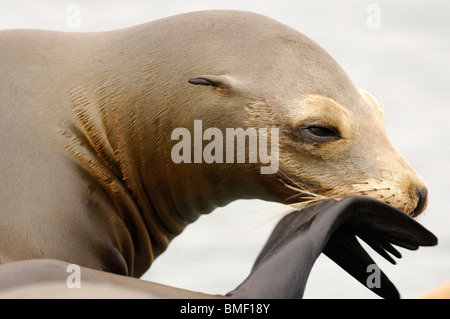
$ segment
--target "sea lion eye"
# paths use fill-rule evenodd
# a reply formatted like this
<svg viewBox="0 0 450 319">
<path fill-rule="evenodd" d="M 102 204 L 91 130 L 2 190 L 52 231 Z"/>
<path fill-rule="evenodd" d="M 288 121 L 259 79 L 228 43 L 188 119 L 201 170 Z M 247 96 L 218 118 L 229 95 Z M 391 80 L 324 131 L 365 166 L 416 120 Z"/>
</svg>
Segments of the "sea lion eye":
<svg viewBox="0 0 450 319">
<path fill-rule="evenodd" d="M 309 126 L 303 126 L 296 128 L 299 130 L 303 132 L 303 134 L 307 133 L 307 136 L 319 142 L 327 142 L 336 140 L 340 138 L 342 138 L 341 137 L 336 129 L 330 127 L 318 125 L 311 125 Z"/>
<path fill-rule="evenodd" d="M 329 128 L 324 127 L 320 126 L 310 126 L 306 128 L 308 132 L 312 135 L 319 137 L 334 137 L 337 135 L 335 131 Z"/>
</svg>

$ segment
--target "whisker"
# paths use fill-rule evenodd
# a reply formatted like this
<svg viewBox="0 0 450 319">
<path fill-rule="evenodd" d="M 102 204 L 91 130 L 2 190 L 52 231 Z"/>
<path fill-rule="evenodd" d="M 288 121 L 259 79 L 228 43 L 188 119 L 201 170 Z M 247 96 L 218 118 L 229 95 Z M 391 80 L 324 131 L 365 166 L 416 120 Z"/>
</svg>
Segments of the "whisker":
<svg viewBox="0 0 450 319">
<path fill-rule="evenodd" d="M 249 234 L 263 226 L 270 222 L 288 215 L 293 211 L 289 211 L 291 210 L 279 213 L 274 216 L 267 218 L 252 226 L 243 231 L 242 232 L 227 240 L 227 244 L 232 244 L 248 235 Z"/>
<path fill-rule="evenodd" d="M 276 205 L 272 207 L 261 209 L 252 213 L 262 213 L 276 210 L 284 208 L 289 208 L 288 210 L 277 213 L 273 216 L 267 218 L 250 227 L 234 236 L 225 240 L 218 244 L 220 246 L 230 245 L 236 242 L 263 226 L 277 219 L 284 217 L 297 210 L 301 210 L 313 205 L 321 201 L 334 199 L 335 200 L 341 200 L 347 197 L 358 195 L 364 195 L 371 192 L 383 191 L 390 190 L 390 188 L 377 188 L 365 189 L 347 193 L 343 193 L 331 192 L 325 195 L 317 194 L 295 182 L 288 176 L 282 172 L 281 172 L 292 185 L 287 183 L 282 179 L 279 181 L 287 188 L 298 193 L 289 196 L 286 200 L 290 200 L 297 197 L 301 197 L 301 201 L 295 203 Z M 353 185 L 368 185 L 368 182 L 361 182 Z M 394 197 L 394 195 L 390 195 L 387 199 Z M 408 208 L 406 204 L 405 208 L 405 212 Z"/>
<path fill-rule="evenodd" d="M 311 199 L 318 197 L 314 194 L 309 195 L 305 193 L 300 193 L 300 192 L 296 194 L 290 196 L 285 199 L 287 201 L 297 197 L 301 197 L 306 200 Z"/>
<path fill-rule="evenodd" d="M 296 194 L 292 195 L 286 199 L 290 199 L 297 196 L 303 195 L 305 194 L 311 196 L 312 198 L 321 197 L 325 197 L 307 190 L 302 187 L 298 185 L 296 185 L 300 187 L 298 188 L 296 187 L 288 184 L 282 180 L 280 180 L 284 185 L 286 187 L 292 190 L 299 192 L 299 194 Z"/>
<path fill-rule="evenodd" d="M 287 206 L 298 209 L 303 209 L 319 201 L 332 199 L 339 200 L 343 199 L 347 197 L 358 195 L 364 195 L 370 192 L 374 192 L 386 190 L 390 190 L 390 188 L 377 188 L 361 190 L 344 194 L 340 193 L 331 193 L 327 195 L 322 195 L 314 193 L 307 191 L 302 188 L 300 189 L 286 183 L 282 181 L 284 185 L 288 188 L 300 193 L 289 196 L 286 200 L 292 199 L 298 196 L 303 196 L 304 200 L 297 203 L 287 204 Z"/>
<path fill-rule="evenodd" d="M 279 172 L 286 177 L 291 183 L 295 185 L 299 188 L 304 191 L 309 192 L 311 193 L 310 189 L 307 186 L 307 185 L 304 187 L 302 186 L 297 182 L 293 180 L 288 175 L 281 171 Z M 305 187 L 309 189 L 307 191 L 305 188 Z M 283 180 L 284 185 L 285 184 Z"/>
</svg>

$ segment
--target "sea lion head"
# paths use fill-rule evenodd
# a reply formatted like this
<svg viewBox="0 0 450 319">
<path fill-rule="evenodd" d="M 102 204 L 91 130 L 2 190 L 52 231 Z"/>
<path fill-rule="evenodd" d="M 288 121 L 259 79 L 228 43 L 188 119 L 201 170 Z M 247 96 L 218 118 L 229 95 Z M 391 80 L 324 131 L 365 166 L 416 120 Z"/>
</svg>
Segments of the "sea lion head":
<svg viewBox="0 0 450 319">
<path fill-rule="evenodd" d="M 259 187 L 246 187 L 257 192 L 255 196 L 288 203 L 317 200 L 331 198 L 338 199 L 354 195 L 364 195 L 386 202 L 412 216 L 417 216 L 423 212 L 427 203 L 427 188 L 424 181 L 391 144 L 385 129 L 385 121 L 382 107 L 369 93 L 358 88 L 333 58 L 314 42 L 299 32 L 270 19 L 255 15 L 249 15 L 243 20 L 217 20 L 207 34 L 221 38 L 208 48 L 209 67 L 190 78 L 190 84 L 202 84 L 194 89 L 202 91 L 200 104 L 209 105 L 212 114 L 218 112 L 223 115 L 208 125 L 231 127 L 241 124 L 244 128 L 278 128 L 279 168 L 274 174 L 261 174 L 256 164 L 246 170 L 253 170 L 252 179 L 257 181 Z M 265 195 L 261 197 L 261 189 L 265 189 Z"/>
<path fill-rule="evenodd" d="M 391 144 L 386 132 L 383 111 L 379 104 L 370 94 L 362 90 L 357 89 L 348 93 L 356 95 L 351 103 L 339 102 L 332 97 L 324 94 L 305 94 L 295 108 L 280 108 L 282 116 L 288 125 L 280 128 L 280 179 L 285 186 L 299 192 L 290 199 L 302 199 L 340 198 L 356 195 L 369 196 L 385 202 L 413 216 L 419 215 L 425 208 L 427 200 L 427 188 L 424 181 Z"/>
<path fill-rule="evenodd" d="M 341 199 L 355 195 L 369 196 L 387 203 L 413 216 L 419 215 L 425 208 L 427 200 L 427 187 L 415 171 L 396 151 L 386 134 L 383 111 L 378 102 L 368 93 L 358 88 L 334 59 L 317 44 L 299 32 L 269 18 L 254 13 L 229 11 L 211 11 L 185 14 L 102 35 L 105 39 L 94 43 L 105 53 L 97 66 L 83 72 L 70 93 L 71 103 L 79 124 L 72 133 L 61 130 L 69 151 L 109 194 L 119 211 L 125 212 L 132 236 L 143 250 L 135 251 L 135 275 L 144 272 L 155 257 L 165 250 L 170 240 L 201 215 L 240 198 L 256 198 L 284 203 L 313 203 L 325 199 Z M 244 137 L 248 142 L 229 149 L 228 129 L 255 130 L 258 135 L 258 145 L 250 145 L 254 137 Z M 244 150 L 245 160 L 240 160 L 238 152 Z M 262 157 L 270 153 L 270 164 Z M 263 150 L 262 141 L 271 146 Z"/>
</svg>

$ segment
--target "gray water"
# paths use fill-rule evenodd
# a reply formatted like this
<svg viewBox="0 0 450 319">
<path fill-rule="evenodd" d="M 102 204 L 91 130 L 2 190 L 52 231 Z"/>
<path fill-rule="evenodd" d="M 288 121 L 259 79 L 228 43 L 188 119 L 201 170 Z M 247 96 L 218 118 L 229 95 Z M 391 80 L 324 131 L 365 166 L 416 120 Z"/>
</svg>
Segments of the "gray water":
<svg viewBox="0 0 450 319">
<path fill-rule="evenodd" d="M 336 1 L 256 1 L 185 1 L 167 0 L 163 2 L 130 0 L 104 1 L 27 1 L 0 1 L 0 29 L 27 28 L 85 32 L 117 29 L 184 12 L 211 9 L 232 9 L 252 11 L 267 15 L 295 28 L 310 37 L 330 53 L 347 72 L 355 83 L 381 100 L 385 110 L 387 130 L 394 145 L 428 183 L 430 194 L 429 208 L 418 220 L 440 239 L 438 247 L 422 248 L 413 252 L 402 250 L 403 258 L 394 266 L 379 258 L 375 260 L 395 284 L 404 298 L 416 298 L 431 288 L 450 279 L 450 199 L 449 162 L 450 154 L 450 109 L 448 104 L 450 83 L 450 2 L 443 0 L 435 1 L 364 1 L 358 0 Z M 277 214 L 275 210 L 261 211 L 265 208 L 274 208 L 277 204 L 254 200 L 235 202 L 208 215 L 191 225 L 170 244 L 169 248 L 142 278 L 183 288 L 210 293 L 227 293 L 246 277 L 256 256 L 275 225 L 275 221 L 269 222 L 240 239 L 239 235 L 261 222 Z M 325 257 L 320 257 L 312 271 L 305 294 L 305 298 L 371 298 L 376 297 Z M 73 2 L 80 11 L 79 20 L 68 22 L 73 9 L 66 10 Z M 376 3 L 376 8 L 368 6 Z M 378 8 L 379 16 L 374 15 Z"/>
</svg>

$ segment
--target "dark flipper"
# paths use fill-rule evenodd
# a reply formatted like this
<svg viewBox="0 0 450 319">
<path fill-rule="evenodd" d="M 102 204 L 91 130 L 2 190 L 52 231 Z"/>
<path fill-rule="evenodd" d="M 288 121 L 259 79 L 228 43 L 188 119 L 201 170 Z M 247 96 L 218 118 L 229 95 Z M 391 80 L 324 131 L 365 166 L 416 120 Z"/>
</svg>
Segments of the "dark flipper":
<svg viewBox="0 0 450 319">
<path fill-rule="evenodd" d="M 391 244 L 408 249 L 416 249 L 420 246 L 431 246 L 437 244 L 437 238 L 430 232 L 413 219 L 402 212 L 382 202 L 366 197 L 349 197 L 338 202 L 333 200 L 323 202 L 303 210 L 293 212 L 282 219 L 275 228 L 256 261 L 250 274 L 244 282 L 227 295 L 233 298 L 301 298 L 303 294 L 311 269 L 319 255 L 323 252 L 356 279 L 365 285 L 368 277 L 367 266 L 376 264 L 356 239 L 356 235 L 366 242 L 385 258 L 392 262 L 395 260 L 388 253 L 400 259 L 400 254 Z M 398 290 L 380 270 L 380 287 L 371 289 L 382 297 L 393 298 L 399 298 Z"/>
<path fill-rule="evenodd" d="M 380 296 L 384 298 L 394 299 L 398 299 L 400 296 L 396 288 L 383 272 L 377 267 L 380 277 L 378 282 L 367 285 L 370 273 L 368 271 L 369 265 L 375 265 L 377 268 L 376 264 L 360 244 L 351 232 L 343 230 L 338 230 L 332 237 L 323 252 L 326 255 L 342 268 L 350 274 L 357 280 L 368 288 L 372 290 Z"/>
</svg>

